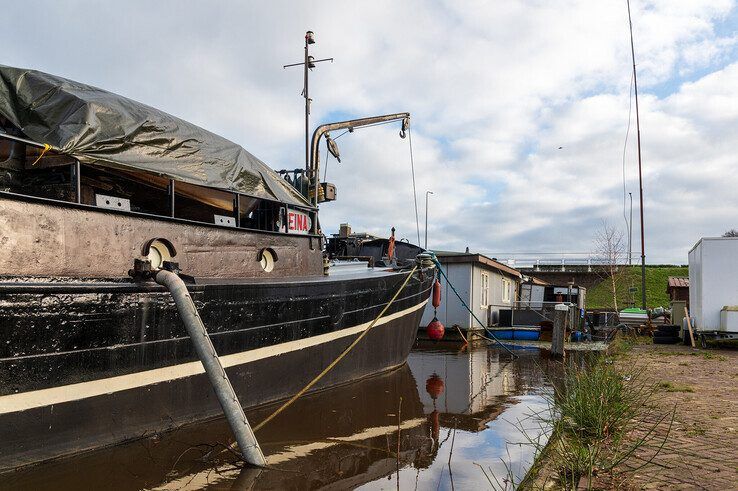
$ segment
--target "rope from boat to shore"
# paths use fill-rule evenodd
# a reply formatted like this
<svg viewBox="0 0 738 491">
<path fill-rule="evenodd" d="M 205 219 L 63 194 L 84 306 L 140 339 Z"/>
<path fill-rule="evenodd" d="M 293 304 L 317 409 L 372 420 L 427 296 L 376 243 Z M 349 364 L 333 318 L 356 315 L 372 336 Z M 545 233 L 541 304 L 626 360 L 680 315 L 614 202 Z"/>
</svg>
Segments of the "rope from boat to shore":
<svg viewBox="0 0 738 491">
<path fill-rule="evenodd" d="M 455 288 L 443 270 L 441 264 L 438 260 L 435 254 L 429 252 L 433 261 L 441 275 L 446 279 L 448 285 L 456 295 L 461 303 L 491 338 L 507 351 L 513 358 L 517 358 L 519 356 L 514 353 L 493 334 L 479 319 L 473 311 L 469 307 Z"/>
<path fill-rule="evenodd" d="M 374 320 L 370 324 L 341 354 L 318 375 L 302 389 L 269 416 L 253 428 L 254 433 L 259 430 L 309 390 L 339 363 L 369 332 L 386 312 L 406 286 L 412 276 L 418 268 L 417 264 L 409 273 L 400 287 L 388 303 Z"/>
</svg>

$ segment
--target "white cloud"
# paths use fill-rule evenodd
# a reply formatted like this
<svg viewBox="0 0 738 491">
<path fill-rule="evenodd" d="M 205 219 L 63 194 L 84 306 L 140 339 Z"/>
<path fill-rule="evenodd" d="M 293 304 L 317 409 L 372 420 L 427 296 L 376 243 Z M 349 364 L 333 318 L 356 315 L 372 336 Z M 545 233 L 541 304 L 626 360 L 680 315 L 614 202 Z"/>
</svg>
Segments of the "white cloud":
<svg viewBox="0 0 738 491">
<path fill-rule="evenodd" d="M 272 2 L 266 5 L 254 2 L 127 2 L 125 8 L 115 3 L 30 1 L 4 8 L 8 22 L 0 34 L 5 64 L 34 67 L 113 90 L 158 107 L 233 139 L 276 168 L 300 167 L 304 155 L 300 69 L 282 69 L 283 64 L 301 60 L 303 31 L 314 29 L 318 42 L 312 49 L 317 58 L 335 56 L 335 64 L 324 63 L 310 75 L 315 124 L 336 113 L 360 116 L 409 110 L 412 114 L 421 227 L 425 190 L 431 189 L 430 246 L 491 251 L 566 251 L 590 249 L 592 235 L 603 218 L 622 224 L 622 153 L 627 119 L 631 61 L 625 1 L 523 0 L 515 2 Z M 736 225 L 733 167 L 738 124 L 735 2 L 726 0 L 632 0 L 640 86 L 648 257 L 657 262 L 685 260 L 686 250 L 702 235 L 714 235 Z M 329 178 L 338 185 L 340 201 L 323 206 L 322 223 L 330 232 L 342 221 L 384 236 L 394 224 L 400 236 L 417 241 L 407 142 L 398 138 L 395 126 L 366 129 L 339 139 L 345 164 L 330 163 Z M 634 124 L 628 142 L 628 188 L 637 196 Z M 39 11 L 52 20 L 36 30 Z"/>
</svg>

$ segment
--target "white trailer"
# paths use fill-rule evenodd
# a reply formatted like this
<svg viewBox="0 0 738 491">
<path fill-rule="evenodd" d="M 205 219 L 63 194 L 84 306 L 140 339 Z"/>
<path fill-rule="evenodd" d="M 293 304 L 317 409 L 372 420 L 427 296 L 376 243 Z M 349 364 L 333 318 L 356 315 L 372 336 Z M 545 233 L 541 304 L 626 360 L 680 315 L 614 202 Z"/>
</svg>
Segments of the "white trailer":
<svg viewBox="0 0 738 491">
<path fill-rule="evenodd" d="M 693 320 L 693 326 L 699 336 L 701 343 L 705 348 L 707 339 L 738 339 L 738 324 L 733 318 L 736 313 L 738 304 L 738 237 L 722 237 L 718 238 L 701 238 L 689 252 L 689 282 L 690 316 Z"/>
</svg>

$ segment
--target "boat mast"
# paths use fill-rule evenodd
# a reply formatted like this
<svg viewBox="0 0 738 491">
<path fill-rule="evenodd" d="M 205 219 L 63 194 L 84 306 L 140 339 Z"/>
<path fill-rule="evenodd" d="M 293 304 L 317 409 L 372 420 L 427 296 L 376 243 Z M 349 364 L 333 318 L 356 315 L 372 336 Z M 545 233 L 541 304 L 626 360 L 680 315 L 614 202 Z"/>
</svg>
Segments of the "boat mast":
<svg viewBox="0 0 738 491">
<path fill-rule="evenodd" d="M 296 63 L 284 65 L 283 69 L 290 67 L 303 65 L 304 71 L 304 85 L 302 94 L 305 100 L 305 169 L 306 173 L 310 172 L 309 120 L 310 108 L 312 100 L 309 96 L 309 70 L 315 69 L 315 64 L 320 62 L 329 61 L 333 62 L 333 58 L 329 58 L 316 60 L 309 53 L 309 46 L 316 43 L 313 31 L 307 31 L 305 35 L 304 56 L 304 61 L 300 63 Z"/>
<path fill-rule="evenodd" d="M 633 30 L 630 5 L 630 0 L 627 0 L 631 50 L 633 66 L 633 75 L 637 132 L 637 145 L 640 201 L 640 222 L 641 244 L 641 293 L 642 307 L 645 311 L 647 307 L 646 298 L 645 258 L 644 212 L 643 191 L 642 169 L 641 148 L 641 139 L 639 115 L 638 95 L 637 84 L 635 55 L 634 51 Z"/>
<path fill-rule="evenodd" d="M 304 57 L 303 68 L 304 66 L 304 86 L 303 93 L 305 100 L 305 112 L 304 116 L 305 120 L 305 148 L 306 170 L 309 170 L 307 168 L 309 156 L 308 140 L 309 126 L 310 102 L 309 93 L 309 75 L 308 75 L 310 66 L 309 45 L 315 43 L 312 31 L 307 31 L 305 36 Z"/>
</svg>

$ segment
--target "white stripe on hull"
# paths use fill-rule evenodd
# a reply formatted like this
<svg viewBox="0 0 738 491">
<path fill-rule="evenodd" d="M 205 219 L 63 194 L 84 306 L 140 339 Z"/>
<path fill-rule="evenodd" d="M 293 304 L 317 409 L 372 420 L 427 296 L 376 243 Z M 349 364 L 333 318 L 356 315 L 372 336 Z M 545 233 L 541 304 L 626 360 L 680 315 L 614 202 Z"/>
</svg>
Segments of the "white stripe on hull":
<svg viewBox="0 0 738 491">
<path fill-rule="evenodd" d="M 0 397 L 0 414 L 15 412 L 88 398 L 201 374 L 205 372 L 199 360 L 187 363 L 102 379 L 4 396 Z M 357 334 L 367 329 L 372 322 L 368 322 L 338 331 L 298 340 L 219 357 L 224 368 L 245 364 L 270 357 L 307 348 Z M 425 306 L 426 300 L 410 308 L 382 317 L 374 326 L 379 326 L 417 311 Z"/>
</svg>

